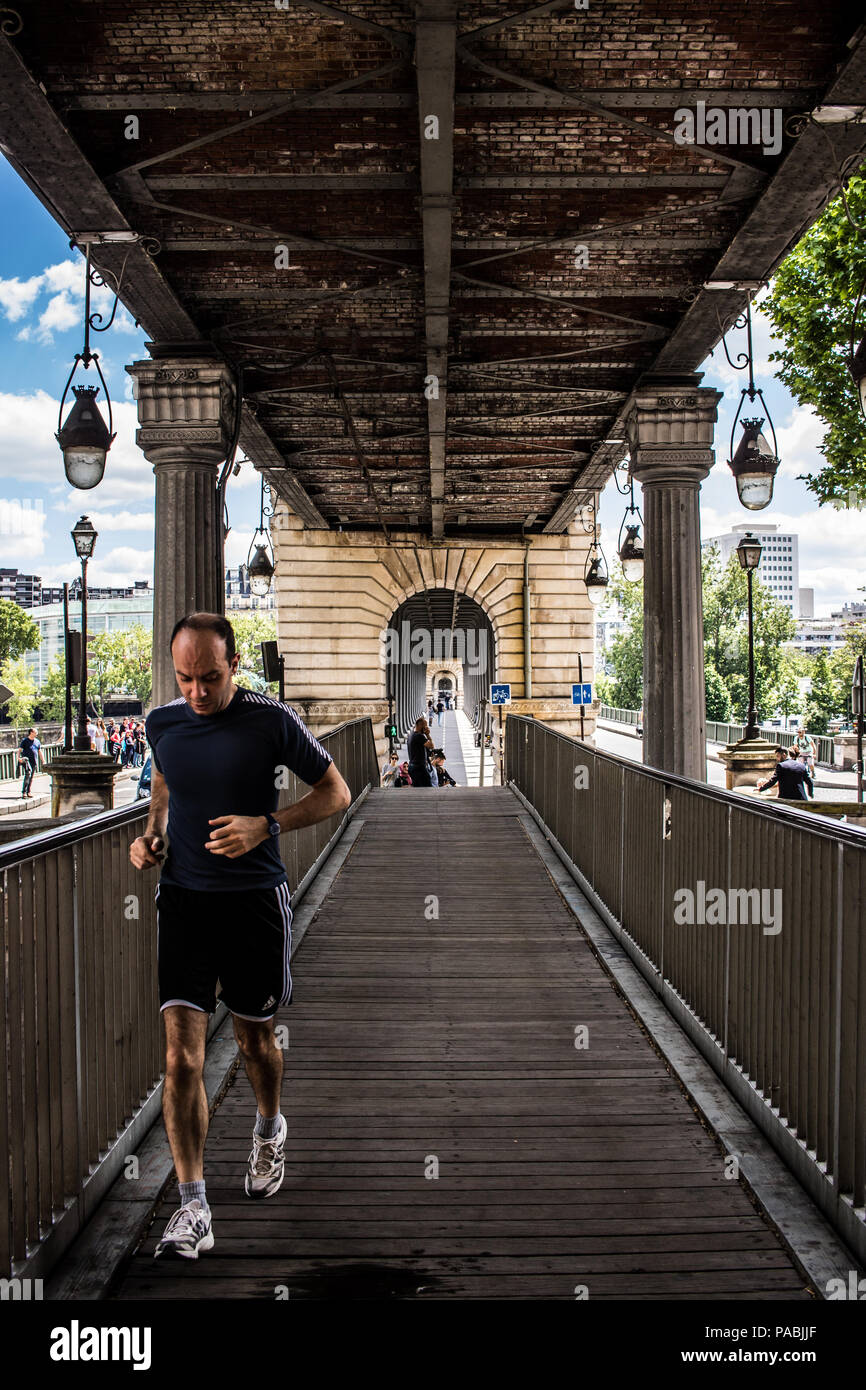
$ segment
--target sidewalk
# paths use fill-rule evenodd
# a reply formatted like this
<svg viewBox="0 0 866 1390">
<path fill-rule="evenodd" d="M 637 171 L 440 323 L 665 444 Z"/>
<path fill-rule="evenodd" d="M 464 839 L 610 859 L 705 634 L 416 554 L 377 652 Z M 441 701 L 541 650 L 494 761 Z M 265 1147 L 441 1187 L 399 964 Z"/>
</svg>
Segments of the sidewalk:
<svg viewBox="0 0 866 1390">
<path fill-rule="evenodd" d="M 856 774 L 852 771 L 842 771 L 822 765 L 815 765 L 815 786 L 836 790 L 843 789 L 856 791 L 857 781 Z M 642 746 L 642 739 L 636 733 L 633 727 L 616 721 L 598 719 L 598 727 L 635 739 Z M 707 758 L 717 763 L 721 763 L 716 750 L 724 745 L 707 740 Z"/>
<path fill-rule="evenodd" d="M 23 778 L 19 777 L 11 780 L 0 781 L 0 816 L 7 814 L 16 814 L 20 816 L 39 811 L 39 819 L 43 819 L 45 814 L 43 808 L 51 802 L 51 779 L 48 771 L 34 775 L 29 798 L 22 798 L 21 791 Z M 122 781 L 131 779 L 131 774 L 140 772 L 141 768 L 133 768 L 122 771 L 115 779 L 115 785 Z"/>
</svg>

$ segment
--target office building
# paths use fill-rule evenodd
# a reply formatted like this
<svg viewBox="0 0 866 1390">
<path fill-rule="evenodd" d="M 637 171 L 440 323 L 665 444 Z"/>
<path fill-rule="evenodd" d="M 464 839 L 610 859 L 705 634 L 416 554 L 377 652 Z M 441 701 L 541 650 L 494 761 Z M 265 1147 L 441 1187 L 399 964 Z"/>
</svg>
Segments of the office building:
<svg viewBox="0 0 866 1390">
<path fill-rule="evenodd" d="M 736 525 L 726 534 L 708 538 L 702 543 L 704 548 L 713 545 L 718 547 L 722 563 L 726 564 L 745 534 L 753 534 L 760 540 L 762 547 L 761 562 L 756 573 L 763 584 L 779 602 L 785 605 L 794 617 L 799 617 L 799 574 L 798 537 L 796 533 L 780 532 L 777 525 L 751 522 Z"/>
</svg>

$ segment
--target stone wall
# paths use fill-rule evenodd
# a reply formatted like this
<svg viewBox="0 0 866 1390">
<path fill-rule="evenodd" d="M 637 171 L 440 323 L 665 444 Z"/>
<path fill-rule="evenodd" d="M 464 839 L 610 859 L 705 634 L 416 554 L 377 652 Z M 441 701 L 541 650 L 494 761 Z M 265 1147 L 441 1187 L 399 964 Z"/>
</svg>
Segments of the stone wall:
<svg viewBox="0 0 866 1390">
<path fill-rule="evenodd" d="M 532 699 L 524 699 L 523 583 L 525 546 L 519 538 L 501 540 L 463 534 L 434 543 L 413 533 L 394 532 L 388 545 L 380 532 L 311 530 L 281 501 L 274 515 L 272 532 L 276 559 L 277 641 L 286 658 L 285 697 L 302 712 L 315 733 L 365 713 L 373 718 L 379 752 L 385 754 L 384 725 L 388 713 L 382 635 L 402 601 L 427 588 L 457 589 L 481 605 L 494 629 L 495 680 L 512 683 L 513 711 L 533 714 L 560 731 L 575 734 L 580 718 L 571 703 L 571 684 L 577 680 L 577 653 L 583 654 L 584 681 L 593 679 L 595 610 L 587 598 L 582 576 L 590 539 L 577 521 L 564 534 L 532 536 L 529 553 L 531 597 Z M 587 713 L 586 734 L 595 730 L 595 707 Z"/>
</svg>

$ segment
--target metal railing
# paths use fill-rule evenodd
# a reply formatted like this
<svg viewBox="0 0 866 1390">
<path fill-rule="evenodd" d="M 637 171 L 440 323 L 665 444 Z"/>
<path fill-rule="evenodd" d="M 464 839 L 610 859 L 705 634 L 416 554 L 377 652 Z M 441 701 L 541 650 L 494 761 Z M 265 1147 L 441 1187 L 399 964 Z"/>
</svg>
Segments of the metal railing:
<svg viewBox="0 0 866 1390">
<path fill-rule="evenodd" d="M 582 882 L 596 897 L 608 924 L 668 1007 L 852 1248 L 866 1259 L 866 832 L 830 820 L 666 774 L 599 751 L 526 718 L 511 715 L 506 730 L 507 777 L 538 815 Z M 705 903 L 716 888 L 712 913 Z"/>
<path fill-rule="evenodd" d="M 708 742 L 726 745 L 741 740 L 745 734 L 745 725 L 708 721 L 706 725 L 706 736 Z M 598 716 L 611 722 L 623 723 L 633 727 L 638 723 L 638 711 L 600 705 Z M 816 762 L 829 767 L 834 767 L 834 742 L 832 736 L 813 735 L 817 751 Z M 777 726 L 764 724 L 759 727 L 761 735 L 774 743 L 787 745 L 796 736 L 795 732 L 785 730 Z"/>
<path fill-rule="evenodd" d="M 134 1123 L 161 1084 L 162 1033 L 157 992 L 155 891 L 158 869 L 139 873 L 129 862 L 129 845 L 143 830 L 149 803 L 140 803 L 0 848 L 2 899 L 0 969 L 0 1160 L 7 1165 L 0 1188 L 0 1278 L 34 1267 L 45 1273 L 84 1223 L 105 1191 L 107 1171 L 114 1177 L 143 1130 Z M 320 738 L 351 789 L 353 802 L 379 780 L 371 722 L 367 719 L 347 723 Z M 281 836 L 280 848 L 292 891 L 307 878 L 346 819 L 340 812 L 320 824 Z M 292 775 L 280 793 L 281 808 L 302 796 L 307 788 Z"/>
</svg>

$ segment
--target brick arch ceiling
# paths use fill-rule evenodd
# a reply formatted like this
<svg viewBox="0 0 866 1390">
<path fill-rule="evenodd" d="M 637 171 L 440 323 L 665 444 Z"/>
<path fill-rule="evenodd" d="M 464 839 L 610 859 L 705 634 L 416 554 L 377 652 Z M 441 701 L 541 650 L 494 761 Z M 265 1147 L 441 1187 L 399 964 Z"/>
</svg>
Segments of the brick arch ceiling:
<svg viewBox="0 0 866 1390">
<path fill-rule="evenodd" d="M 19 0 L 20 30 L 0 39 L 0 146 L 69 233 L 129 229 L 156 242 L 95 247 L 96 263 L 117 274 L 127 254 L 122 296 L 163 352 L 171 342 L 218 353 L 242 374 L 245 405 L 242 443 L 307 525 L 409 531 L 424 536 L 561 531 L 622 454 L 622 415 L 634 386 L 646 373 L 691 374 L 744 302 L 743 291 L 706 292 L 707 279 L 765 280 L 866 151 L 866 125 L 822 129 L 787 119 L 820 103 L 866 103 L 866 50 L 862 6 L 847 0 L 728 0 L 719 8 L 682 0 L 607 0 L 578 11 L 571 0 L 522 7 L 521 1 L 345 0 L 342 6 L 296 0 L 286 9 L 258 0 L 223 6 L 105 1 Z M 750 109 L 780 122 L 778 144 L 678 145 L 673 139 L 676 111 L 701 102 L 715 109 Z"/>
</svg>

